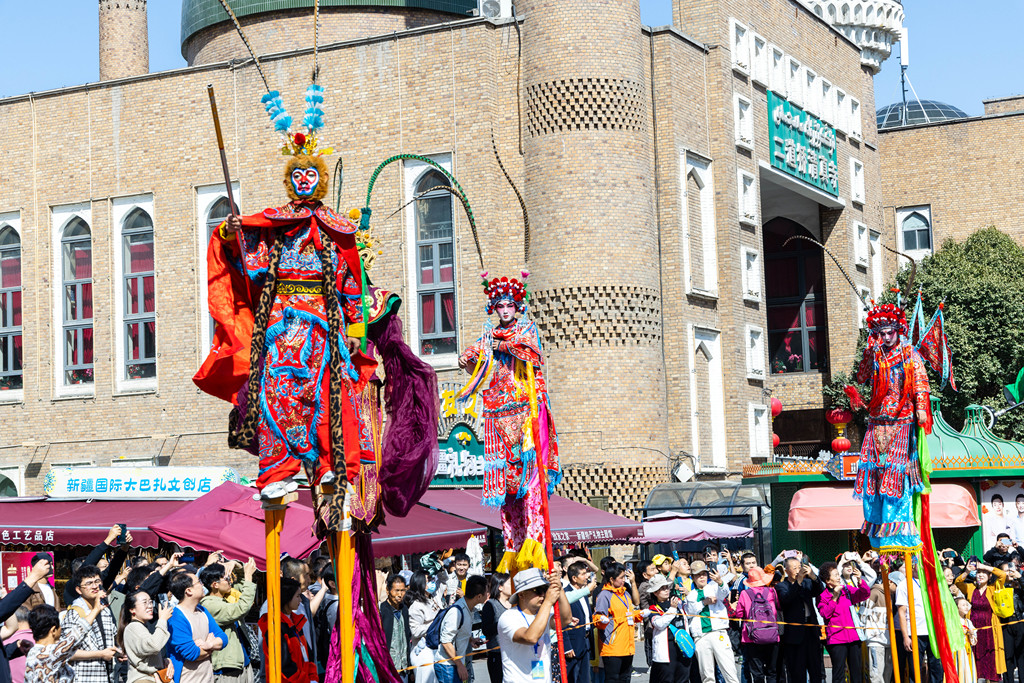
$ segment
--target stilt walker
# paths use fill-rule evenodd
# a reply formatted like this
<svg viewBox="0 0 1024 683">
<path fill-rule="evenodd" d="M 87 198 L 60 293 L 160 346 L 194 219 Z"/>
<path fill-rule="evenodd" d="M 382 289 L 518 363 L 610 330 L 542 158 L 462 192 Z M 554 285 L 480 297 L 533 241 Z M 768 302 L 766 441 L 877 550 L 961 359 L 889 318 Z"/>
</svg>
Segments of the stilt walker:
<svg viewBox="0 0 1024 683">
<path fill-rule="evenodd" d="M 318 69 L 314 30 L 313 81 L 305 91 L 306 108 L 298 131 L 294 131 L 280 92 L 269 90 L 261 99 L 275 130 L 283 136 L 284 179 L 290 203 L 247 216 L 232 215 L 214 232 L 208 251 L 210 312 L 216 325 L 211 351 L 193 380 L 201 390 L 231 403 L 228 444 L 260 457 L 257 487 L 264 502 L 268 577 L 268 683 L 279 683 L 281 677 L 280 576 L 280 535 L 287 503 L 294 498 L 301 470 L 312 487 L 317 511 L 316 535 L 327 540 L 335 565 L 341 597 L 337 638 L 332 638 L 325 683 L 399 683 L 379 618 L 370 535 L 387 514 L 404 517 L 425 491 L 437 468 L 438 397 L 435 372 L 403 343 L 398 297 L 373 285 L 367 277 L 370 235 L 358 235 L 359 211 L 343 217 L 322 203 L 330 181 L 325 157 L 334 152 L 318 144 L 324 125 L 323 88 L 315 82 Z M 221 0 L 246 45 L 250 45 L 226 0 Z M 267 86 L 260 62 L 253 53 L 254 66 Z"/>
<path fill-rule="evenodd" d="M 929 328 L 923 331 L 920 292 L 911 328 L 902 305 L 910 300 L 917 266 L 911 258 L 890 250 L 909 259 L 912 267 L 905 291 L 894 290 L 897 301 L 870 306 L 858 292 L 867 312 L 869 339 L 856 373 L 857 382 L 870 385 L 872 397 L 866 406 L 855 386 L 844 387 L 853 408 L 869 412 L 858 465 L 854 496 L 862 499 L 865 522 L 860 532 L 867 536 L 884 566 L 900 558 L 904 558 L 913 647 L 915 683 L 920 683 L 920 665 L 914 615 L 914 557 L 922 558 L 917 567 L 928 626 L 931 653 L 940 658 L 949 683 L 957 683 L 953 650 L 963 646 L 963 635 L 954 603 L 941 595 L 936 551 L 930 525 L 929 502 L 931 464 L 927 453 L 926 436 L 931 432 L 932 419 L 927 365 L 955 388 L 947 343 L 942 326 L 941 304 Z M 852 287 L 853 283 L 834 255 L 810 237 L 798 236 L 786 240 L 800 239 L 817 243 L 834 261 Z"/>
</svg>

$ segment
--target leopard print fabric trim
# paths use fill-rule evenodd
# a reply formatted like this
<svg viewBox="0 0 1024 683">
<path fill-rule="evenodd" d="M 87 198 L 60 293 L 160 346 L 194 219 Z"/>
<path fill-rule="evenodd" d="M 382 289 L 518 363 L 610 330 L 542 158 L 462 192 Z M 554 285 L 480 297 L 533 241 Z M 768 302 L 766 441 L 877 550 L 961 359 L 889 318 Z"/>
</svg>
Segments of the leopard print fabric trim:
<svg viewBox="0 0 1024 683">
<path fill-rule="evenodd" d="M 321 236 L 324 248 L 320 253 L 323 278 L 323 290 L 328 326 L 328 342 L 330 346 L 329 369 L 329 426 L 331 441 L 331 458 L 335 475 L 335 494 L 328 497 L 327 525 L 329 529 L 336 531 L 341 529 L 344 521 L 344 502 L 347 477 L 344 438 L 342 423 L 343 382 L 346 373 L 339 350 L 341 342 L 342 319 L 340 304 L 338 300 L 334 264 L 331 257 L 334 247 L 332 240 L 322 231 Z"/>
<path fill-rule="evenodd" d="M 257 439 L 257 429 L 259 421 L 259 395 L 262 377 L 261 369 L 263 362 L 266 332 L 269 319 L 276 292 L 278 269 L 283 249 L 283 237 L 278 231 L 271 251 L 265 283 L 257 306 L 251 340 L 249 381 L 246 390 L 245 415 L 243 420 L 237 407 L 233 408 L 229 416 L 228 444 L 230 448 L 252 451 Z"/>
</svg>

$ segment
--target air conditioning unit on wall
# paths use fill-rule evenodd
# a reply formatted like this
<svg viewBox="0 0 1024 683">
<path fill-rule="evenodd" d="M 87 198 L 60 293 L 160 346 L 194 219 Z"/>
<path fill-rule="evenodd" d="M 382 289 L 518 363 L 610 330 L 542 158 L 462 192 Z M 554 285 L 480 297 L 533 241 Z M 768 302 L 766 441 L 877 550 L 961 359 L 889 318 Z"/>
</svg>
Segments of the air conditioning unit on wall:
<svg viewBox="0 0 1024 683">
<path fill-rule="evenodd" d="M 491 19 L 499 19 L 510 18 L 512 15 L 512 0 L 478 0 L 478 16 Z"/>
</svg>

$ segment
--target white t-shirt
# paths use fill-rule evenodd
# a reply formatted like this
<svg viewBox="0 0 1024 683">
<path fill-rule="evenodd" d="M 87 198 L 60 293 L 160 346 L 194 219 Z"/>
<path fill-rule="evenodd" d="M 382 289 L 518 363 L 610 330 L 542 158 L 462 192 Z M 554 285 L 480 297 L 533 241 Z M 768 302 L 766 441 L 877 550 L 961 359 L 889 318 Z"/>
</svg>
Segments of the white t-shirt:
<svg viewBox="0 0 1024 683">
<path fill-rule="evenodd" d="M 916 628 L 917 636 L 928 636 L 928 620 L 924 609 L 922 589 L 919 580 L 913 578 L 914 588 L 914 601 Z M 898 607 L 908 607 L 909 605 L 907 586 L 907 582 L 903 581 L 896 589 L 894 604 Z M 896 619 L 895 625 L 897 630 L 901 630 L 902 619 Z M 907 618 L 909 621 L 909 608 Z"/>
<path fill-rule="evenodd" d="M 513 641 L 514 633 L 523 628 L 529 628 L 535 617 L 523 612 L 517 606 L 505 611 L 499 619 L 497 627 L 497 640 L 500 648 L 504 683 L 534 683 L 538 681 L 551 682 L 551 646 L 547 631 L 544 632 L 536 645 L 520 644 Z"/>
</svg>

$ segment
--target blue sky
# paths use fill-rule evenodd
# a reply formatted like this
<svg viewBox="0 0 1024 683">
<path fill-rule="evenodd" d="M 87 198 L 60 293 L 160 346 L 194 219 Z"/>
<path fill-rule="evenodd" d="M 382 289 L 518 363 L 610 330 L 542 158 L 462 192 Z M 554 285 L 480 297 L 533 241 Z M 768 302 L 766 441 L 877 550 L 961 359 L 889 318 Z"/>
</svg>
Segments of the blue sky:
<svg viewBox="0 0 1024 683">
<path fill-rule="evenodd" d="M 910 78 L 920 98 L 946 101 L 973 115 L 982 114 L 982 99 L 1023 93 L 1024 85 L 1018 76 L 1024 65 L 1024 43 L 1017 34 L 1024 23 L 1024 1 L 1012 0 L 997 2 L 966 2 L 962 0 L 904 0 L 912 44 Z M 98 80 L 97 40 L 98 26 L 96 1 L 83 0 L 57 0 L 26 2 L 19 0 L 0 0 L 0 26 L 24 28 L 6 32 L 0 44 L 0 97 L 79 84 Z M 184 66 L 179 44 L 180 0 L 149 0 L 150 70 L 157 71 Z M 900 99 L 898 55 L 894 54 L 883 66 L 881 74 L 875 80 L 876 102 L 878 106 Z M 671 24 L 671 0 L 640 0 L 643 23 L 656 26 Z"/>
</svg>

